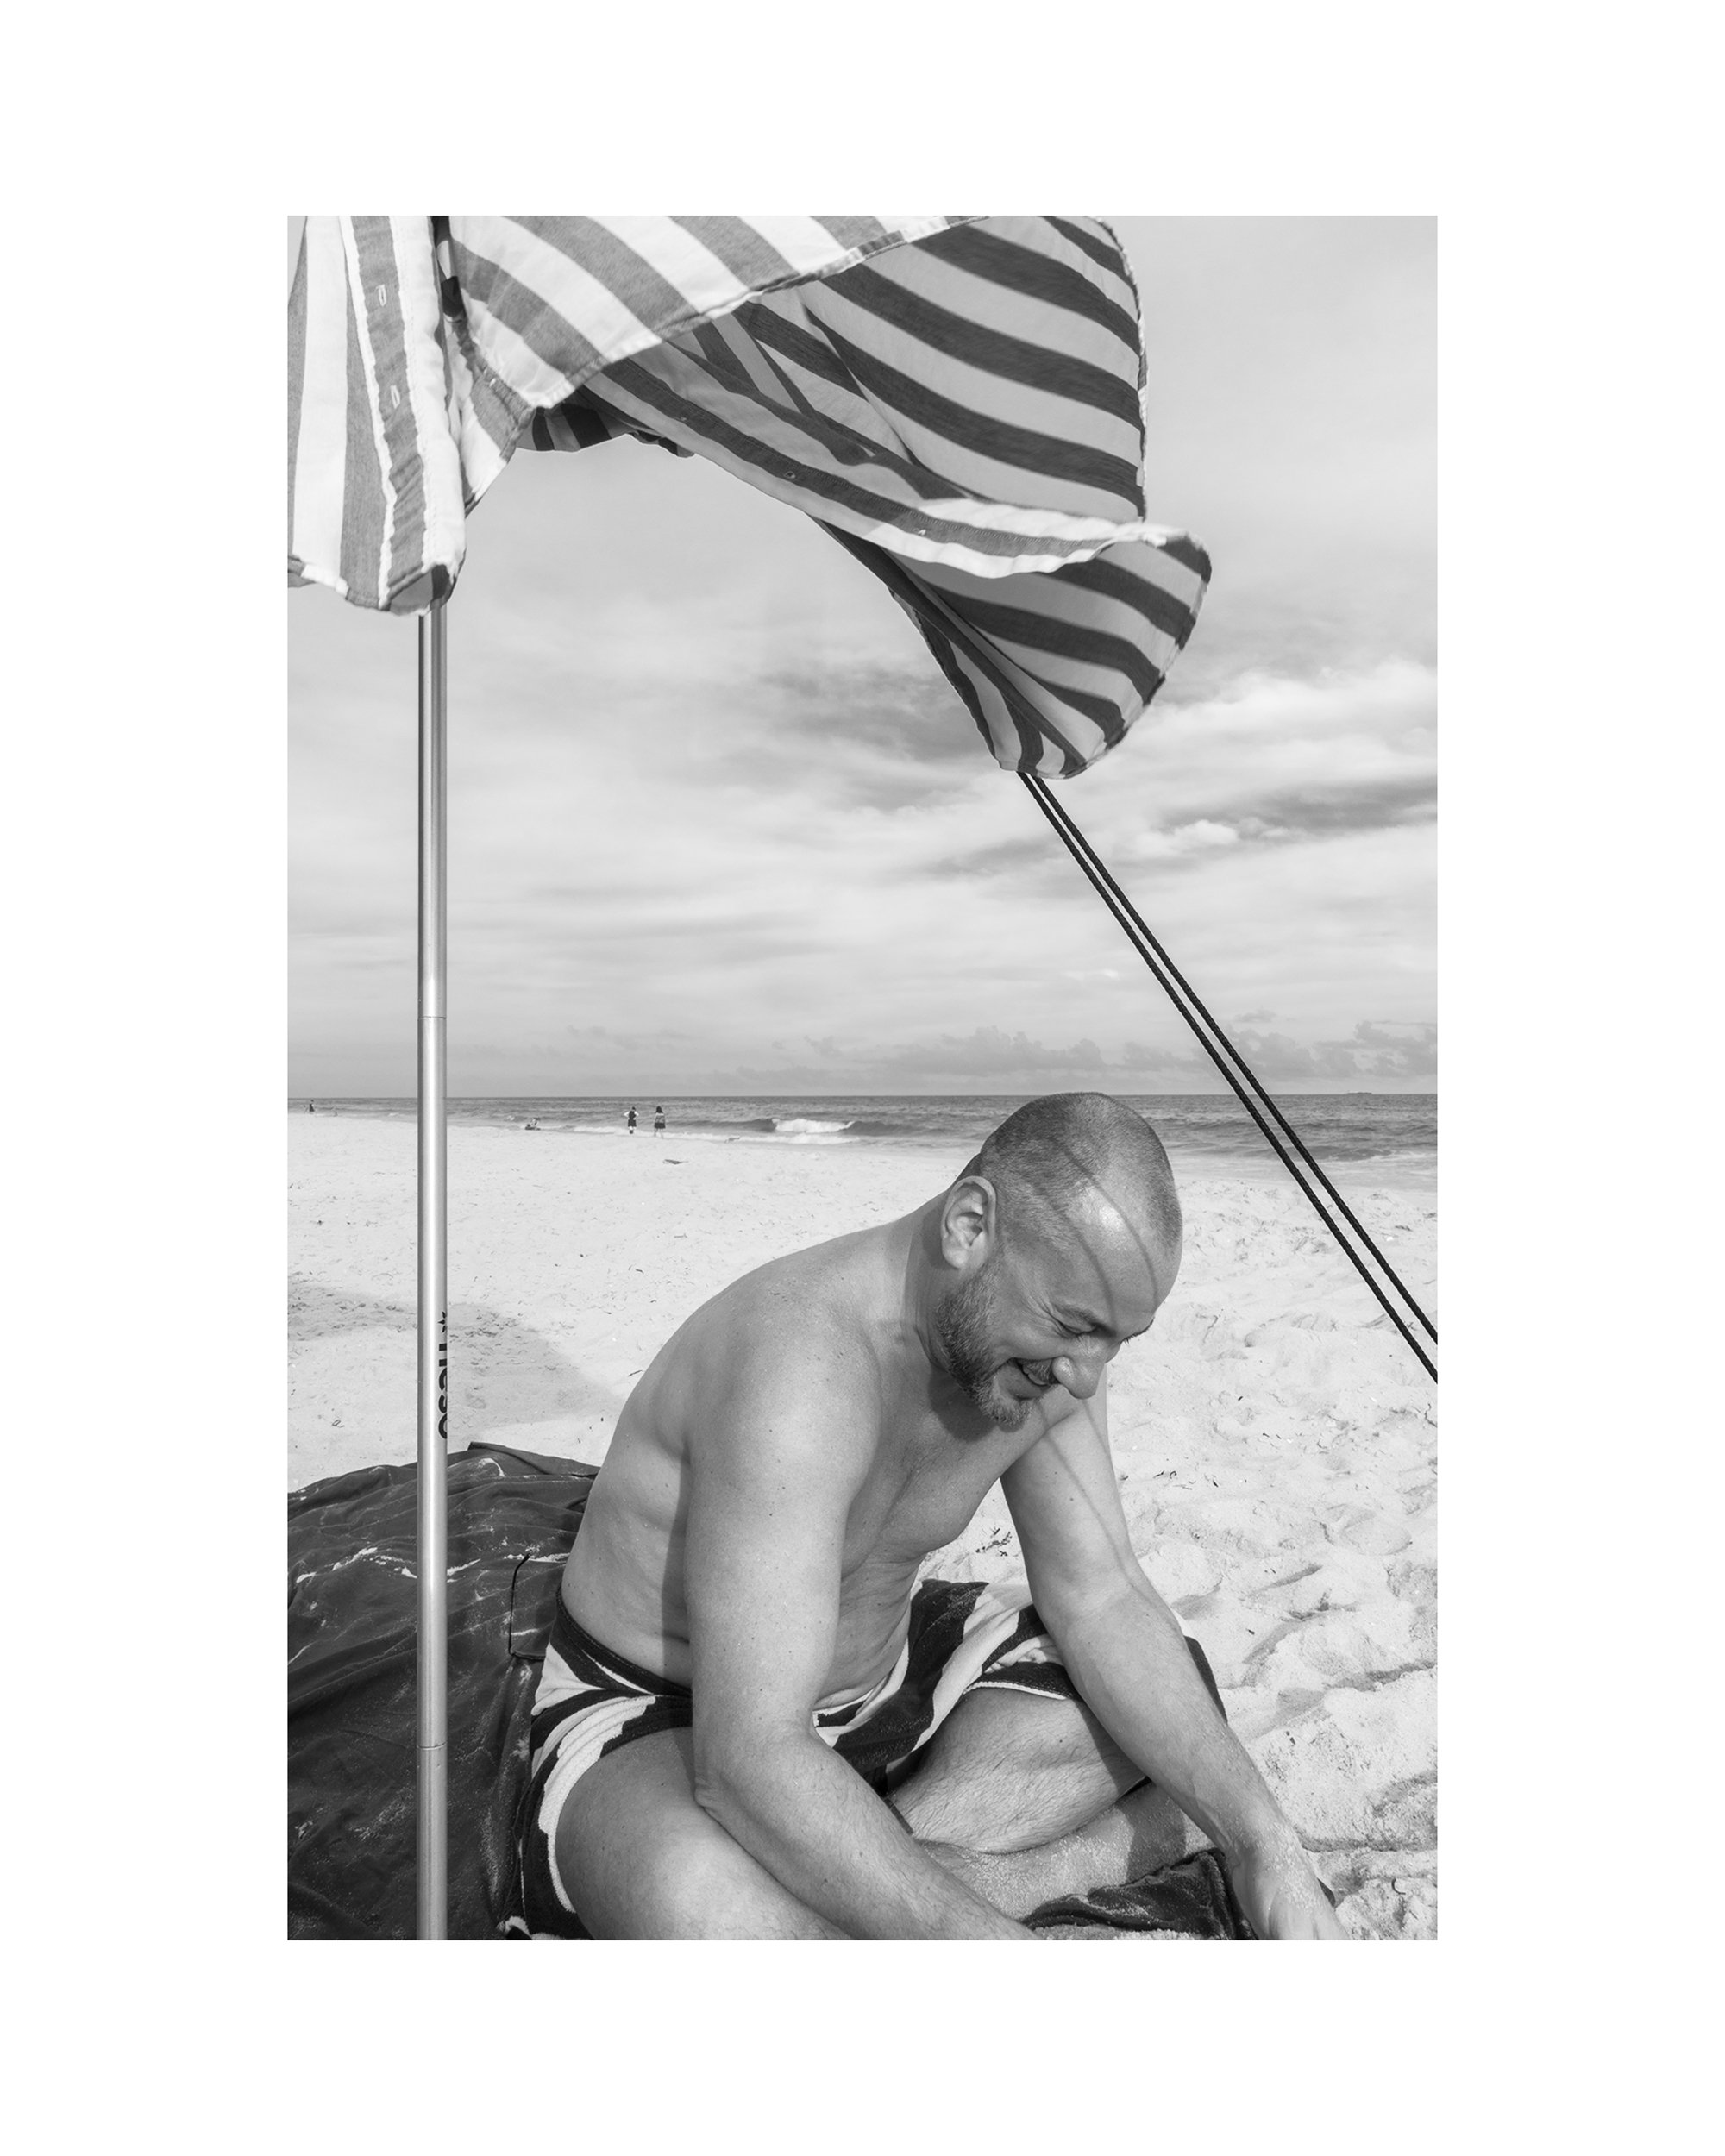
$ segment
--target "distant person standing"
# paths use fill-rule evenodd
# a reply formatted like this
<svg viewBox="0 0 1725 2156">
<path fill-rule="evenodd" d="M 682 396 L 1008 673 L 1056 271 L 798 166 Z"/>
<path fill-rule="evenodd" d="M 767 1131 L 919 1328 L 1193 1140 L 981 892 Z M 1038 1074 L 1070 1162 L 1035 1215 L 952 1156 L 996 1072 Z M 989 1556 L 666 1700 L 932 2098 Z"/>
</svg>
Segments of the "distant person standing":
<svg viewBox="0 0 1725 2156">
<path fill-rule="evenodd" d="M 627 1112 L 626 1124 L 628 1133 L 632 1136 L 636 1133 L 637 1120 L 636 1107 L 631 1104 Z"/>
<path fill-rule="evenodd" d="M 657 1106 L 655 1110 L 654 1128 L 656 1136 L 663 1137 L 666 1128 L 666 1118 L 662 1106 Z"/>
<path fill-rule="evenodd" d="M 315 1100 L 308 1101 L 308 1113 L 316 1113 L 316 1106 Z"/>
</svg>

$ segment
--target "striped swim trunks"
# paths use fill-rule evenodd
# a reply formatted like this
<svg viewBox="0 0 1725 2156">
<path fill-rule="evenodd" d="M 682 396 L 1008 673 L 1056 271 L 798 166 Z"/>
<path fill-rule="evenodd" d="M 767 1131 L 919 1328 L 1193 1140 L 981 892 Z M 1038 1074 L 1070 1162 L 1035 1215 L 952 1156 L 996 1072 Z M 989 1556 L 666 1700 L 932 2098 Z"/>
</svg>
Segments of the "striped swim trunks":
<svg viewBox="0 0 1725 2156">
<path fill-rule="evenodd" d="M 928 1581 L 913 1596 L 907 1637 L 894 1669 L 864 1694 L 819 1703 L 811 1717 L 813 1730 L 883 1795 L 889 1773 L 926 1743 L 967 1692 L 980 1689 L 1009 1689 L 1074 1698 L 1076 1690 L 1022 1583 Z M 574 1785 L 602 1758 L 639 1738 L 693 1725 L 693 1693 L 623 1658 L 582 1630 L 559 1599 L 531 1721 L 530 1778 L 519 1817 L 520 1909 L 504 1927 L 518 1937 L 587 1938 L 559 1873 L 555 1852 L 558 1822 Z"/>
</svg>

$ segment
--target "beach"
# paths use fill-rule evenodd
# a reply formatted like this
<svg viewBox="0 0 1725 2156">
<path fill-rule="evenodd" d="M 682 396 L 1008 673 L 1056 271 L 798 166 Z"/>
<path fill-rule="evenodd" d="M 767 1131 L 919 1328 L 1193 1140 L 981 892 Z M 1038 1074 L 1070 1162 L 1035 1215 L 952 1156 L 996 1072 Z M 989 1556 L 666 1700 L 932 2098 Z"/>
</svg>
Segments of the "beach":
<svg viewBox="0 0 1725 2156">
<path fill-rule="evenodd" d="M 1210 1657 L 1233 1726 L 1302 1834 L 1354 1937 L 1435 1937 L 1435 1426 L 1433 1387 L 1293 1185 L 1247 1163 L 1176 1154 L 1187 1226 L 1182 1272 L 1151 1332 L 1121 1352 L 1109 1375 L 1110 1430 L 1132 1542 L 1152 1581 Z M 937 1194 L 963 1167 L 969 1149 L 869 1142 L 781 1145 L 679 1137 L 664 1136 L 453 1124 L 449 1132 L 449 1447 L 487 1440 L 599 1463 L 629 1388 L 683 1317 L 742 1272 L 793 1249 L 895 1217 Z M 291 1114 L 289 1487 L 415 1454 L 415 1127 L 409 1118 Z M 1430 1183 L 1356 1162 L 1337 1176 L 1362 1220 L 1427 1311 L 1435 1314 L 1435 1200 Z M 1021 1567 L 999 1491 L 928 1570 L 950 1578 L 993 1577 Z"/>
</svg>

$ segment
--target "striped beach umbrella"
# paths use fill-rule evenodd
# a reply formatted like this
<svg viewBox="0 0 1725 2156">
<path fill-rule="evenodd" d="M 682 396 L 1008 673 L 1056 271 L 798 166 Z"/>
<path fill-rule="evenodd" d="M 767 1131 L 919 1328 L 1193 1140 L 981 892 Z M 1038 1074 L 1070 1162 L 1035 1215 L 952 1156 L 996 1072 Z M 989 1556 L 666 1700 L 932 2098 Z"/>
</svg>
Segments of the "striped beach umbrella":
<svg viewBox="0 0 1725 2156">
<path fill-rule="evenodd" d="M 465 558 L 467 517 L 518 450 L 574 451 L 624 435 L 705 459 L 814 519 L 889 590 L 921 635 L 999 764 L 1018 774 L 1233 1087 L 1411 1343 L 1379 1272 L 1405 1289 L 1051 793 L 1045 781 L 1078 775 L 1125 738 L 1193 631 L 1211 569 L 1201 545 L 1149 520 L 1145 490 L 1145 364 L 1136 289 L 1123 248 L 1106 223 L 1088 217 L 349 217 L 307 219 L 291 289 L 289 315 L 289 574 L 365 608 L 420 616 L 419 1428 L 420 1935 L 444 1935 L 444 1404 L 447 1392 L 443 1044 L 445 609 Z M 1308 1179 L 1308 1168 L 1364 1244 L 1358 1249 Z"/>
<path fill-rule="evenodd" d="M 1002 766 L 1072 777 L 1124 738 L 1193 630 L 1210 569 L 1201 546 L 1146 518 L 1143 358 L 1137 293 L 1123 249 L 1104 223 L 1085 218 L 468 218 L 310 220 L 290 306 L 291 576 L 331 586 L 355 605 L 415 612 L 448 596 L 465 552 L 466 517 L 518 447 L 570 450 L 630 433 L 703 457 L 818 521 L 889 588 L 924 637 Z"/>
</svg>

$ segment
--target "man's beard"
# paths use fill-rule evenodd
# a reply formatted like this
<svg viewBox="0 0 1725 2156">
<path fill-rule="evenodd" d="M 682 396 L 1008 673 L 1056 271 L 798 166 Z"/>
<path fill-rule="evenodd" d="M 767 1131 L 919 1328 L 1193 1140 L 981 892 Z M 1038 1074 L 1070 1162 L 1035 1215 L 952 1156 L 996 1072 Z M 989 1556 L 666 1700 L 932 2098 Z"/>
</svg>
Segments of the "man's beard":
<svg viewBox="0 0 1725 2156">
<path fill-rule="evenodd" d="M 1013 1433 L 1022 1427 L 1037 1401 L 1016 1398 L 997 1389 L 997 1373 L 1007 1365 L 994 1361 L 988 1344 L 989 1326 L 994 1301 L 991 1276 L 993 1257 L 977 1272 L 955 1287 L 934 1314 L 933 1331 L 945 1360 L 946 1371 L 989 1422 L 1000 1430 Z M 1032 1382 L 1044 1382 L 1043 1375 L 1018 1366 Z"/>
</svg>

